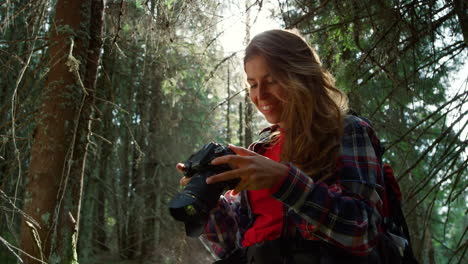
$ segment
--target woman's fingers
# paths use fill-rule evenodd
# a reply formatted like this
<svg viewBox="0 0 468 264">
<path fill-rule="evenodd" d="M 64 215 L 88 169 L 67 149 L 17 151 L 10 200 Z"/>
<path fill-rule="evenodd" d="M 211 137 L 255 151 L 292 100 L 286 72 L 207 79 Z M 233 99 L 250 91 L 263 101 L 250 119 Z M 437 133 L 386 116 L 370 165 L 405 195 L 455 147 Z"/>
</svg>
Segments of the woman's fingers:
<svg viewBox="0 0 468 264">
<path fill-rule="evenodd" d="M 247 189 L 248 185 L 248 181 L 246 179 L 242 179 L 241 177 L 241 181 L 238 184 L 233 191 L 233 193 L 234 195 L 240 193 L 242 191 Z"/>
<path fill-rule="evenodd" d="M 253 157 L 254 156 L 260 156 L 260 155 L 256 153 L 242 147 L 238 147 L 233 145 L 229 145 L 229 147 L 232 151 L 236 153 L 236 155 L 227 155 L 216 158 L 211 161 L 211 164 L 214 165 L 228 164 L 231 168 L 238 168 L 247 165 L 249 159 Z"/>
<path fill-rule="evenodd" d="M 180 180 L 180 184 L 181 186 L 185 186 L 190 182 L 191 178 L 186 177 L 182 177 Z"/>
<path fill-rule="evenodd" d="M 231 145 L 228 147 L 237 155 L 227 155 L 216 158 L 211 161 L 211 165 L 218 165 L 225 164 L 229 165 L 232 169 L 210 177 L 206 179 L 206 184 L 213 184 L 219 182 L 232 180 L 237 178 L 241 179 L 233 191 L 234 194 L 238 193 L 244 190 L 253 190 L 269 188 L 273 186 L 283 177 L 287 174 L 288 167 L 283 164 L 273 161 L 256 153 L 244 148 Z M 185 186 L 190 182 L 190 178 L 184 177 L 180 181 L 181 186 Z M 185 168 L 183 163 L 179 163 L 175 166 L 179 172 L 183 172 Z"/>
<path fill-rule="evenodd" d="M 236 146 L 229 144 L 229 148 L 235 153 L 238 155 L 243 156 L 253 156 L 260 155 L 256 153 L 245 148 Z"/>
<path fill-rule="evenodd" d="M 212 165 L 216 165 L 227 164 L 232 168 L 237 168 L 244 164 L 247 158 L 249 157 L 244 157 L 236 155 L 226 155 L 213 159 L 211 162 Z"/>
<path fill-rule="evenodd" d="M 185 168 L 184 164 L 182 163 L 178 163 L 176 164 L 176 168 L 179 172 L 183 172 L 183 171 Z"/>
<path fill-rule="evenodd" d="M 206 181 L 207 184 L 212 184 L 217 182 L 226 181 L 241 177 L 241 175 L 244 175 L 246 170 L 245 168 L 240 168 L 235 170 L 231 170 L 212 176 L 207 178 Z"/>
<path fill-rule="evenodd" d="M 181 186 L 186 186 L 189 182 L 191 178 L 188 178 L 184 176 L 184 177 L 181 178 L 179 183 L 180 183 Z M 183 171 L 185 168 L 184 164 L 182 163 L 178 163 L 176 164 L 176 168 L 179 172 L 183 173 Z"/>
</svg>

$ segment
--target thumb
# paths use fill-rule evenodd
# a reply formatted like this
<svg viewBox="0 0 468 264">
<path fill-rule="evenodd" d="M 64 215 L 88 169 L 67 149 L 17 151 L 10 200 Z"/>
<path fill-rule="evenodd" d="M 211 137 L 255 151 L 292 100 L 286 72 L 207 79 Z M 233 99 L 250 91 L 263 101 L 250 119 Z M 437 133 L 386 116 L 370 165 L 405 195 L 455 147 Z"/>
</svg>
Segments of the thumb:
<svg viewBox="0 0 468 264">
<path fill-rule="evenodd" d="M 236 146 L 229 144 L 229 148 L 236 154 L 240 156 L 253 156 L 258 155 L 258 154 L 245 148 Z"/>
</svg>

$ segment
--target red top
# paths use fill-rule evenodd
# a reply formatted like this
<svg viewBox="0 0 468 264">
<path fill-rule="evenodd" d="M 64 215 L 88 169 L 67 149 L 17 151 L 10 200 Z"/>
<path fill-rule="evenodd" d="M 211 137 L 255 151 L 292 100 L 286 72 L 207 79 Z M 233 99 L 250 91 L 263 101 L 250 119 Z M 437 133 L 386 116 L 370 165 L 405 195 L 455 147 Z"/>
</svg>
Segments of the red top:
<svg viewBox="0 0 468 264">
<path fill-rule="evenodd" d="M 247 247 L 256 243 L 260 243 L 267 240 L 273 240 L 277 238 L 281 235 L 283 223 L 283 204 L 279 201 L 271 196 L 273 192 L 272 189 L 263 189 L 261 190 L 252 190 L 248 191 L 249 202 L 253 213 L 257 216 L 253 226 L 246 231 L 244 235 L 244 239 L 242 242 L 242 247 Z M 272 148 L 268 148 L 263 155 L 275 161 L 280 161 L 281 146 L 283 141 L 281 136 L 279 140 Z"/>
</svg>

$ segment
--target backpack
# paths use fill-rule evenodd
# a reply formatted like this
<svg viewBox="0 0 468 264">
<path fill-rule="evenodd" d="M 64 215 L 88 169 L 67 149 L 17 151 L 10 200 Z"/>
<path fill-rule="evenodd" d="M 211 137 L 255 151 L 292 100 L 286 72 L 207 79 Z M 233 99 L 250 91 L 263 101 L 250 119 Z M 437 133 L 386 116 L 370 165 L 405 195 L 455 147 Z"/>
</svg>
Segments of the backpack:
<svg viewBox="0 0 468 264">
<path fill-rule="evenodd" d="M 385 259 L 384 263 L 418 264 L 418 262 L 414 256 L 407 224 L 402 209 L 402 194 L 392 168 L 389 164 L 382 162 L 383 173 L 385 188 L 385 195 L 383 198 L 383 210 L 382 212 L 384 232 L 377 246 L 381 259 Z M 359 115 L 354 110 L 349 110 L 348 114 L 356 116 L 363 120 L 372 126 L 370 120 Z M 376 153 L 381 159 L 386 149 L 380 144 L 380 149 L 376 150 L 380 153 Z"/>
<path fill-rule="evenodd" d="M 401 263 L 406 264 L 417 264 L 418 262 L 414 256 L 407 224 L 402 210 L 401 191 L 398 183 L 394 175 L 394 171 L 390 165 L 384 162 L 383 167 L 383 171 L 385 187 L 384 208 L 382 215 L 384 220 L 383 223 L 384 228 L 386 229 L 384 235 L 390 238 L 394 245 L 396 245 L 398 249 L 398 253 L 401 257 Z"/>
</svg>

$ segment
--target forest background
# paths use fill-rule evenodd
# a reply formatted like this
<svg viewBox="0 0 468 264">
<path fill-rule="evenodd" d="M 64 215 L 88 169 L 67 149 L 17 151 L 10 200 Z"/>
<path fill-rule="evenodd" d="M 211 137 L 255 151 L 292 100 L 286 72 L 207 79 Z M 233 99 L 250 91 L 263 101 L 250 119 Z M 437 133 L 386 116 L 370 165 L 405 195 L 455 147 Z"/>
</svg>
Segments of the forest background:
<svg viewBox="0 0 468 264">
<path fill-rule="evenodd" d="M 237 27 L 235 36 L 245 44 L 251 37 L 252 29 L 265 14 L 283 28 L 297 28 L 317 50 L 325 66 L 335 75 L 338 87 L 348 94 L 353 109 L 372 120 L 379 136 L 387 148 L 384 159 L 394 167 L 403 192 L 404 211 L 410 227 L 415 254 L 421 263 L 468 263 L 468 228 L 467 117 L 468 101 L 466 59 L 468 42 L 468 19 L 467 2 L 460 0 L 336 0 L 254 1 L 186 0 L 1 0 L 0 8 L 0 263 L 209 263 L 213 258 L 199 240 L 185 237 L 183 226 L 168 215 L 167 202 L 178 192 L 180 175 L 175 169 L 176 164 L 210 141 L 246 146 L 256 138 L 256 132 L 265 125 L 248 100 L 242 65 L 242 50 L 227 51 L 222 41 L 230 27 Z"/>
</svg>

